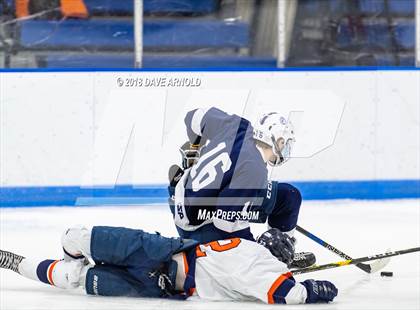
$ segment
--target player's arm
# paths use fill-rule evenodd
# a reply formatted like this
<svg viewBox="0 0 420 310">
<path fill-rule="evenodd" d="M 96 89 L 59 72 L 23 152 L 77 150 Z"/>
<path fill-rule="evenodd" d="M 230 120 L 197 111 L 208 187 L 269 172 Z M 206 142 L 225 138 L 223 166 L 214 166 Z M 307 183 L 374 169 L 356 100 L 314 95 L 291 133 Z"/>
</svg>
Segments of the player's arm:
<svg viewBox="0 0 420 310">
<path fill-rule="evenodd" d="M 219 109 L 213 107 L 211 108 L 201 108 L 193 110 L 187 113 L 184 120 L 186 127 L 189 140 L 192 146 L 197 146 L 204 145 L 207 139 L 211 139 L 218 134 L 222 132 L 227 135 L 235 135 L 238 128 L 239 128 L 241 121 L 247 121 L 236 115 L 230 115 Z"/>
<path fill-rule="evenodd" d="M 288 273 L 283 274 L 274 281 L 267 294 L 262 300 L 263 301 L 270 304 L 297 304 L 324 303 L 331 302 L 337 295 L 338 291 L 334 284 L 328 281 L 323 281 L 310 279 L 303 282 L 296 282 L 289 271 Z"/>
<path fill-rule="evenodd" d="M 281 262 L 285 264 L 280 276 L 272 283 L 266 295 L 262 292 L 257 292 L 256 297 L 267 303 L 298 304 L 308 303 L 331 302 L 337 295 L 338 291 L 334 284 L 328 281 L 317 281 L 312 279 L 301 282 L 296 282 L 291 273 L 287 267 L 293 259 L 294 251 L 294 242 L 288 235 L 273 227 L 258 237 L 257 242 L 266 248 Z M 280 271 L 281 267 L 279 264 L 272 263 L 272 269 L 267 272 L 267 277 L 272 277 L 273 272 Z M 270 265 L 269 260 L 265 265 Z M 261 270 L 262 275 L 265 272 Z"/>
<path fill-rule="evenodd" d="M 186 126 L 187 133 L 189 140 L 189 141 L 192 146 L 196 146 L 198 147 L 202 141 L 202 138 L 204 126 L 204 117 L 208 110 L 206 109 L 199 108 L 188 112 L 184 118 L 184 122 Z"/>
</svg>

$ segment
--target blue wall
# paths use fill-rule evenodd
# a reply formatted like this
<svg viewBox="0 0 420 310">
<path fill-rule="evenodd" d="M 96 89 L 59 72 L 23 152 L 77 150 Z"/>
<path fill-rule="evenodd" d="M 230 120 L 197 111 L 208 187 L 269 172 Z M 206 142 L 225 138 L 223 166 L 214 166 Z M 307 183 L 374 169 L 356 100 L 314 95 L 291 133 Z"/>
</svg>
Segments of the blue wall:
<svg viewBox="0 0 420 310">
<path fill-rule="evenodd" d="M 103 188 L 82 188 L 78 186 L 21 187 L 0 187 L 0 207 L 29 207 L 52 206 L 87 206 L 110 205 L 128 205 L 151 204 L 157 203 L 161 204 L 167 202 L 167 194 L 166 185 L 140 186 L 120 185 L 115 187 Z M 345 199 L 393 199 L 420 198 L 420 180 L 385 180 L 381 181 L 331 181 L 293 182 L 292 184 L 299 188 L 304 200 Z"/>
</svg>

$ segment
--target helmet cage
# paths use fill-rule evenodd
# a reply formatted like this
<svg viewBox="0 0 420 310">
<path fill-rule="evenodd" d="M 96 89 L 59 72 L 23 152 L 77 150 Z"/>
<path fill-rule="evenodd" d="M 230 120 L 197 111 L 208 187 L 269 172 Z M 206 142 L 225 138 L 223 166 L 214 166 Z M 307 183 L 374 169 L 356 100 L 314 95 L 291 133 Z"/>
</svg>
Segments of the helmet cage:
<svg viewBox="0 0 420 310">
<path fill-rule="evenodd" d="M 283 149 L 280 149 L 279 145 L 274 136 L 274 135 L 271 136 L 272 146 L 272 150 L 276 158 L 275 162 L 269 161 L 271 160 L 268 161 L 269 165 L 274 166 L 279 166 L 284 163 L 290 159 L 291 151 L 293 144 L 293 139 L 287 139 L 287 140 L 284 144 Z"/>
</svg>

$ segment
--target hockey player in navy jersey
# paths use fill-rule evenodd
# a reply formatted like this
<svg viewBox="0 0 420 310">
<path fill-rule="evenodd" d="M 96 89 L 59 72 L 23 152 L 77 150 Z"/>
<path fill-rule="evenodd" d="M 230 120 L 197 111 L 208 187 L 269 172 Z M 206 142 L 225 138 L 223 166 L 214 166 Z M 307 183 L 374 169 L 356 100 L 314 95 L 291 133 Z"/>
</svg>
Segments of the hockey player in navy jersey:
<svg viewBox="0 0 420 310">
<path fill-rule="evenodd" d="M 248 120 L 236 115 L 230 115 L 216 108 L 198 109 L 188 112 L 185 118 L 186 127 L 189 140 L 181 149 L 183 156 L 183 168 L 173 165 L 169 172 L 170 185 L 169 190 L 170 197 L 169 203 L 179 235 L 184 238 L 189 238 L 204 242 L 234 237 L 254 240 L 250 230 L 249 222 L 268 223 L 269 227 L 277 228 L 292 237 L 296 226 L 302 198 L 298 189 L 289 184 L 269 180 L 267 165 L 278 166 L 289 160 L 295 138 L 292 124 L 279 114 L 274 112 L 263 115 L 253 127 Z M 300 253 L 292 264 L 297 267 L 304 267 L 315 263 L 315 256 L 311 253 Z"/>
<path fill-rule="evenodd" d="M 178 238 L 167 238 L 157 234 L 152 234 L 139 230 L 117 227 L 96 226 L 91 229 L 80 227 L 69 228 L 62 235 L 62 246 L 64 250 L 64 260 L 51 260 L 26 258 L 13 253 L 0 250 L 0 267 L 12 270 L 25 277 L 64 289 L 83 288 L 86 293 L 91 295 L 114 296 L 149 297 L 184 299 L 194 295 L 206 300 L 220 300 L 261 301 L 267 303 L 294 304 L 328 302 L 333 300 L 337 294 L 337 288 L 329 281 L 306 280 L 302 282 L 296 281 L 287 266 L 293 255 L 294 249 L 292 239 L 277 229 L 272 229 L 261 235 L 257 242 L 239 238 L 233 238 L 200 244 L 195 241 Z"/>
</svg>

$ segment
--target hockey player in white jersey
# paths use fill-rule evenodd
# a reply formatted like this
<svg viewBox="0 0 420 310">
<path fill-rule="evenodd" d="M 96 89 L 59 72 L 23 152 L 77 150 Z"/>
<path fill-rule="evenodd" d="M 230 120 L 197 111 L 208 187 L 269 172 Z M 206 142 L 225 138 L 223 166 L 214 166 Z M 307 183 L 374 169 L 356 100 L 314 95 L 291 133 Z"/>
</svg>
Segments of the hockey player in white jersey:
<svg viewBox="0 0 420 310">
<path fill-rule="evenodd" d="M 150 234 L 140 230 L 115 227 L 96 226 L 91 229 L 81 227 L 67 229 L 62 236 L 62 245 L 65 254 L 63 260 L 36 260 L 5 251 L 0 251 L 0 267 L 12 270 L 25 277 L 65 289 L 83 288 L 86 293 L 92 295 L 115 296 L 150 297 L 185 299 L 192 295 L 198 296 L 205 300 L 221 300 L 260 301 L 271 304 L 295 304 L 325 302 L 333 301 L 337 294 L 337 289 L 331 282 L 310 280 L 299 282 L 295 280 L 287 265 L 293 257 L 294 249 L 292 239 L 277 229 L 271 229 L 258 238 L 257 242 L 239 238 L 232 238 L 200 244 L 194 241 L 177 238 L 165 238 L 158 234 Z"/>
</svg>

